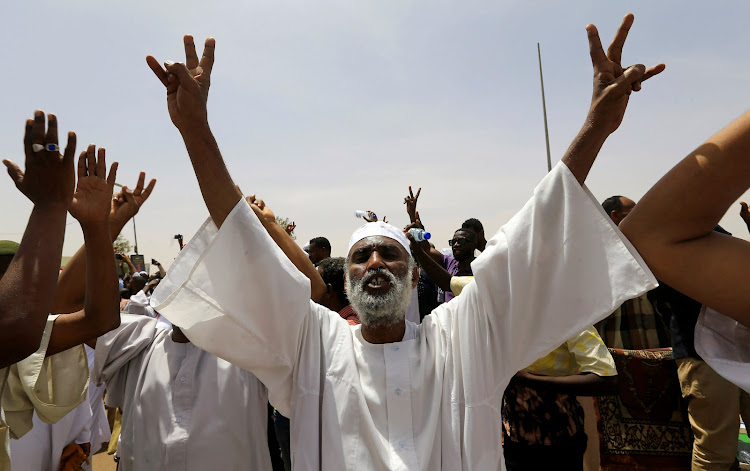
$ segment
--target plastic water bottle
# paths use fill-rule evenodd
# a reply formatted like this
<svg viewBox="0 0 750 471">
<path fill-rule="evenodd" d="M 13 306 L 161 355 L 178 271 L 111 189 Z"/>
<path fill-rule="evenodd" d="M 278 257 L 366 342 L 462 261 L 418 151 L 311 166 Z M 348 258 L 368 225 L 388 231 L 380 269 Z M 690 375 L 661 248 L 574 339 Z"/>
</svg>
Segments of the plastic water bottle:
<svg viewBox="0 0 750 471">
<path fill-rule="evenodd" d="M 355 217 L 364 219 L 368 222 L 374 222 L 378 221 L 377 217 L 375 213 L 371 211 L 360 210 L 356 210 L 354 213 Z"/>
<path fill-rule="evenodd" d="M 413 228 L 408 231 L 412 236 L 416 242 L 420 242 L 428 240 L 431 238 L 431 234 L 423 229 L 417 228 Z"/>
</svg>

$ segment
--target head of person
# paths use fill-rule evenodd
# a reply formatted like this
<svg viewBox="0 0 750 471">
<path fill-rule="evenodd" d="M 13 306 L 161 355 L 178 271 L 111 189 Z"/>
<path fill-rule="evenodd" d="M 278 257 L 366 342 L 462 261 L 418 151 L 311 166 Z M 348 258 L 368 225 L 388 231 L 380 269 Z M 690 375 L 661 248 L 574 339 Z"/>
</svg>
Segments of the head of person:
<svg viewBox="0 0 750 471">
<path fill-rule="evenodd" d="M 323 260 L 317 265 L 317 269 L 327 287 L 326 292 L 319 303 L 334 311 L 339 311 L 351 303 L 346 295 L 345 286 L 345 259 L 342 257 L 330 257 Z"/>
<path fill-rule="evenodd" d="M 455 259 L 460 262 L 465 261 L 471 261 L 474 257 L 475 250 L 477 249 L 477 236 L 474 230 L 462 228 L 454 232 L 453 238 L 449 242 Z"/>
<path fill-rule="evenodd" d="M 308 255 L 312 263 L 316 265 L 326 258 L 330 257 L 331 253 L 331 245 L 327 238 L 323 237 L 317 237 L 310 240 L 309 244 L 307 249 Z"/>
<path fill-rule="evenodd" d="M 12 241 L 6 240 L 0 240 L 0 278 L 2 278 L 5 273 L 18 250 L 20 246 L 18 243 Z"/>
<path fill-rule="evenodd" d="M 349 249 L 345 264 L 346 294 L 364 327 L 388 327 L 405 321 L 406 312 L 411 300 L 412 292 L 418 281 L 418 271 L 410 252 L 409 243 L 403 232 L 390 224 L 379 221 L 363 225 L 353 233 L 349 243 Z"/>
<path fill-rule="evenodd" d="M 632 211 L 636 204 L 633 200 L 623 196 L 617 195 L 608 198 L 602 203 L 602 207 L 615 224 L 619 226 L 620 222 Z"/>
<path fill-rule="evenodd" d="M 482 223 L 478 219 L 474 218 L 470 218 L 462 223 L 462 229 L 469 229 L 473 231 L 477 236 L 477 249 L 484 252 L 486 245 L 487 241 L 485 235 Z"/>
<path fill-rule="evenodd" d="M 138 272 L 133 274 L 127 286 L 129 292 L 134 295 L 141 291 L 144 287 L 148 281 L 148 275 L 144 272 Z"/>
</svg>

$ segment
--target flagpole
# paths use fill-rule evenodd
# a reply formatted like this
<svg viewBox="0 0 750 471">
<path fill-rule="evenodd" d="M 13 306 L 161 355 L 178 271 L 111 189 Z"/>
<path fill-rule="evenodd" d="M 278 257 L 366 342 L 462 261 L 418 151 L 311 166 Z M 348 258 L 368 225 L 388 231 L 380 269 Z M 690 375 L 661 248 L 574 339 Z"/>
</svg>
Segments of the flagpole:
<svg viewBox="0 0 750 471">
<path fill-rule="evenodd" d="M 537 43 L 539 66 L 540 75 L 541 91 L 543 109 L 544 127 L 546 144 L 547 156 L 547 160 L 548 172 L 551 171 L 552 166 L 551 163 L 551 158 L 549 138 L 547 116 L 545 95 L 542 68 L 540 45 L 541 44 Z"/>
</svg>

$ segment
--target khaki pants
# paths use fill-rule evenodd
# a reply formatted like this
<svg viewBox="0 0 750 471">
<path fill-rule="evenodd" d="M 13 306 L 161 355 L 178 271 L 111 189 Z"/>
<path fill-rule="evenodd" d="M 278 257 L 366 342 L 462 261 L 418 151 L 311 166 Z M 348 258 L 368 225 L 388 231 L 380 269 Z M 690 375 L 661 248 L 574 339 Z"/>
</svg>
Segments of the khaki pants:
<svg viewBox="0 0 750 471">
<path fill-rule="evenodd" d="M 695 439 L 693 448 L 692 471 L 729 470 L 733 468 L 737 451 L 739 420 L 740 414 L 747 424 L 750 420 L 750 395 L 722 377 L 703 361 L 693 358 L 676 359 L 679 378 L 683 397 L 688 401 L 689 418 Z"/>
</svg>

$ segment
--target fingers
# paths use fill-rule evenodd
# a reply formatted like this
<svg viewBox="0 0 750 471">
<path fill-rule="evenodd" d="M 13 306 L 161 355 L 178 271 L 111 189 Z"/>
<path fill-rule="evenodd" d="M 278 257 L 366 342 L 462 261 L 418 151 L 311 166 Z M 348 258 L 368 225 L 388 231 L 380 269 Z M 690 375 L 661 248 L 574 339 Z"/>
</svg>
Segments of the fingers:
<svg viewBox="0 0 750 471">
<path fill-rule="evenodd" d="M 122 189 L 121 193 L 124 198 L 125 202 L 137 208 L 138 204 L 133 193 L 127 186 L 123 186 Z"/>
<path fill-rule="evenodd" d="M 630 29 L 634 20 L 634 14 L 628 13 L 623 19 L 623 21 L 618 29 L 608 50 L 607 57 L 613 62 L 619 65 L 621 63 L 622 51 Z"/>
<path fill-rule="evenodd" d="M 97 152 L 96 167 L 96 176 L 101 177 L 99 178 L 105 179 L 107 174 L 106 173 L 106 150 L 103 148 L 99 148 Z"/>
<path fill-rule="evenodd" d="M 58 144 L 58 128 L 56 116 L 53 114 L 48 114 L 47 118 L 48 120 L 48 126 L 46 135 L 44 139 L 45 143 L 49 143 Z"/>
<path fill-rule="evenodd" d="M 202 70 L 201 77 L 202 81 L 209 81 L 212 69 L 214 62 L 215 42 L 215 38 L 207 38 L 205 42 L 204 47 L 203 54 L 199 64 Z"/>
<path fill-rule="evenodd" d="M 186 61 L 186 66 L 190 69 L 195 69 L 198 67 L 199 63 L 194 42 L 192 35 L 185 35 L 183 39 L 185 51 Z"/>
<path fill-rule="evenodd" d="M 154 188 L 156 183 L 156 179 L 151 179 L 148 185 L 144 191 L 142 192 L 141 196 L 144 202 L 149 197 Z"/>
<path fill-rule="evenodd" d="M 95 152 L 96 148 L 94 144 L 90 144 L 87 149 L 86 154 L 87 170 L 89 176 L 96 176 L 96 161 Z"/>
<path fill-rule="evenodd" d="M 184 63 L 176 63 L 169 61 L 165 62 L 167 72 L 174 75 L 179 80 L 180 84 L 185 86 L 194 80 L 190 72 Z"/>
<path fill-rule="evenodd" d="M 247 197 L 246 196 L 246 200 L 249 204 L 253 204 L 255 202 L 256 196 L 254 193 Z"/>
<path fill-rule="evenodd" d="M 64 151 L 63 158 L 63 163 L 64 167 L 72 168 L 74 162 L 77 140 L 77 135 L 72 131 L 68 133 L 68 137 L 66 147 Z"/>
<path fill-rule="evenodd" d="M 110 167 L 109 173 L 107 177 L 107 183 L 110 188 L 113 190 L 116 179 L 117 171 L 119 164 L 118 162 L 113 162 Z M 102 176 L 104 175 L 103 173 Z"/>
<path fill-rule="evenodd" d="M 145 181 L 145 172 L 140 172 L 136 187 L 135 188 L 133 192 L 135 196 L 140 196 L 143 190 L 143 188 Z"/>
<path fill-rule="evenodd" d="M 632 84 L 632 90 L 637 92 L 641 90 L 642 86 L 641 87 L 642 82 L 643 82 L 656 75 L 657 75 L 665 70 L 665 64 L 659 64 L 646 70 L 643 76 Z"/>
<path fill-rule="evenodd" d="M 146 61 L 148 65 L 157 77 L 162 83 L 165 87 L 169 85 L 168 78 L 168 74 L 160 64 L 154 57 L 150 55 L 146 57 Z"/>
<path fill-rule="evenodd" d="M 595 70 L 595 73 L 599 63 L 608 60 L 604 52 L 596 26 L 590 23 L 586 28 L 589 43 L 591 60 Z"/>
<path fill-rule="evenodd" d="M 265 202 L 261 199 L 257 199 L 254 204 L 260 209 L 263 210 L 265 207 Z"/>
<path fill-rule="evenodd" d="M 410 185 L 409 188 L 409 198 L 413 198 L 414 196 L 412 191 L 412 187 Z"/>
<path fill-rule="evenodd" d="M 645 66 L 641 64 L 637 64 L 627 68 L 620 77 L 618 77 L 610 87 L 617 89 L 622 89 L 623 92 L 629 94 L 633 88 L 633 84 L 638 81 L 641 80 L 645 72 Z"/>
<path fill-rule="evenodd" d="M 21 184 L 23 180 L 24 172 L 18 167 L 20 166 L 9 160 L 5 159 L 1 162 L 6 166 L 8 174 L 17 186 Z"/>
<path fill-rule="evenodd" d="M 87 152 L 86 151 L 82 151 L 78 159 L 77 172 L 77 176 L 79 180 L 84 177 L 87 176 L 86 157 Z"/>
<path fill-rule="evenodd" d="M 421 187 L 419 188 L 418 189 L 416 196 L 413 198 L 418 199 L 419 196 L 421 192 Z"/>
<path fill-rule="evenodd" d="M 37 109 L 34 113 L 34 117 L 31 132 L 31 140 L 32 144 L 44 144 L 45 132 L 45 116 L 43 112 Z"/>
</svg>

